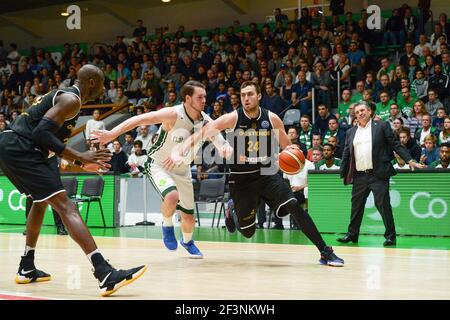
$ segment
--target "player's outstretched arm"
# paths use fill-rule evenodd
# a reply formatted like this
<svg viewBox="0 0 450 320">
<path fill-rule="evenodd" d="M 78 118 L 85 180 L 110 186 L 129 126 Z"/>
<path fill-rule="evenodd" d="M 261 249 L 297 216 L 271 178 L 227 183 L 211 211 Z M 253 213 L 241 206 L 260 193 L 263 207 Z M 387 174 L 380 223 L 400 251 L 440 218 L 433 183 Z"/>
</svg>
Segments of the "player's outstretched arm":
<svg viewBox="0 0 450 320">
<path fill-rule="evenodd" d="M 209 122 L 199 130 L 189 137 L 181 150 L 185 153 L 188 149 L 189 150 L 196 145 L 200 141 L 204 141 L 208 140 L 212 141 L 219 150 L 225 145 L 216 145 L 215 141 L 218 134 L 220 135 L 220 132 L 224 130 L 234 128 L 237 120 L 237 112 L 236 111 L 223 115 L 215 120 Z"/>
<path fill-rule="evenodd" d="M 39 146 L 45 150 L 52 151 L 61 156 L 68 159 L 77 161 L 84 164 L 87 163 L 96 163 L 106 167 L 105 163 L 111 159 L 111 153 L 107 150 L 90 151 L 84 152 L 79 152 L 64 144 L 61 140 L 57 138 L 55 134 L 60 128 L 66 120 L 72 118 L 78 114 L 80 106 L 79 99 L 70 94 L 63 94 L 57 97 L 57 102 L 53 107 L 49 109 L 33 131 L 32 134 L 33 141 Z"/>
<path fill-rule="evenodd" d="M 172 125 L 175 123 L 177 116 L 176 110 L 169 108 L 163 108 L 163 109 L 139 115 L 140 116 L 134 116 L 123 122 L 111 130 L 94 130 L 91 135 L 95 142 L 99 142 L 101 144 L 106 144 L 108 143 L 122 134 L 142 125 L 149 125 L 162 123 L 166 123 Z"/>
</svg>

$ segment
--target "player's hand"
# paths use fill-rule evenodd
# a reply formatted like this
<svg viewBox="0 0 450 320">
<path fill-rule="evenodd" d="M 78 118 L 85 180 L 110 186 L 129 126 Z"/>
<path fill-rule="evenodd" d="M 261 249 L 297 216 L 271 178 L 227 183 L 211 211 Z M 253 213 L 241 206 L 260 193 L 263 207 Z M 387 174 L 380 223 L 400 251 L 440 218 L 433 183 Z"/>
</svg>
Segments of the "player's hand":
<svg viewBox="0 0 450 320">
<path fill-rule="evenodd" d="M 219 156 L 223 158 L 228 159 L 232 156 L 234 149 L 228 144 L 218 149 L 219 155 Z"/>
<path fill-rule="evenodd" d="M 111 132 L 112 131 L 104 130 L 93 130 L 89 138 L 93 140 L 95 142 L 101 144 L 99 145 L 104 145 L 112 141 L 115 137 Z"/>
<path fill-rule="evenodd" d="M 85 171 L 100 174 L 98 173 L 103 173 L 108 172 L 111 167 L 111 165 L 106 163 L 101 164 L 97 163 L 91 163 L 87 164 L 82 166 L 84 167 L 82 167 Z"/>
<path fill-rule="evenodd" d="M 300 150 L 299 146 L 296 144 L 290 144 L 292 145 L 288 145 L 285 149 L 287 150 L 291 149 L 295 149 Z"/>
<path fill-rule="evenodd" d="M 101 149 L 99 150 L 90 150 L 82 153 L 80 159 L 80 160 L 83 164 L 94 163 L 98 164 L 103 165 L 111 160 L 112 156 L 111 152 L 107 149 Z"/>
<path fill-rule="evenodd" d="M 424 164 L 418 163 L 412 160 L 407 164 L 410 166 L 411 170 L 414 170 L 415 168 L 422 169 L 426 167 Z"/>
<path fill-rule="evenodd" d="M 167 158 L 163 163 L 163 167 L 164 169 L 169 171 L 178 166 L 182 163 L 181 157 L 177 159 L 176 156 L 175 157 L 173 156 L 177 153 L 174 153 L 174 155 L 172 155 Z"/>
</svg>

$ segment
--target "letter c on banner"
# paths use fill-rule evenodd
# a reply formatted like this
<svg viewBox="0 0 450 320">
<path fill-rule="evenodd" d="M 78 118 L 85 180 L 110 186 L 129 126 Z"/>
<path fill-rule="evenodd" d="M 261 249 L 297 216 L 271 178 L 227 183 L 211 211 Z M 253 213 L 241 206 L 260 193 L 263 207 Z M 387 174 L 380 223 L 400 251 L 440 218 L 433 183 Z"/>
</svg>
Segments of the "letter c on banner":
<svg viewBox="0 0 450 320">
<path fill-rule="evenodd" d="M 26 198 L 26 196 L 22 194 L 17 190 L 13 190 L 9 195 L 8 200 L 9 207 L 14 211 L 18 211 L 21 210 L 25 212 L 26 208 L 26 207 L 23 202 Z M 19 199 L 18 204 L 17 206 L 12 203 L 12 199 L 15 194 L 17 194 L 20 196 Z"/>
<path fill-rule="evenodd" d="M 410 209 L 413 215 L 418 218 L 423 219 L 431 217 L 438 219 L 442 218 L 446 215 L 448 208 L 447 204 L 445 200 L 441 198 L 435 198 L 429 202 L 428 207 L 428 211 L 425 213 L 421 213 L 417 212 L 414 206 L 414 204 L 417 198 L 422 197 L 429 198 L 431 197 L 429 193 L 427 192 L 417 192 L 411 197 L 410 202 Z M 439 203 L 441 204 L 443 208 L 441 212 L 440 213 L 436 213 L 433 211 L 433 207 L 435 203 Z"/>
</svg>

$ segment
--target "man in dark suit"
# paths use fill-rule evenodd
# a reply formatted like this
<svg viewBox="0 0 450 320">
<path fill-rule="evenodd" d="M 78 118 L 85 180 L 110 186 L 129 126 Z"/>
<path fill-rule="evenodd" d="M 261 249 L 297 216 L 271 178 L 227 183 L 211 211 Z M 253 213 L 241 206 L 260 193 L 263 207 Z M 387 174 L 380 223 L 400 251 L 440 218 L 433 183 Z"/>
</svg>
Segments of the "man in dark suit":
<svg viewBox="0 0 450 320">
<path fill-rule="evenodd" d="M 344 184 L 353 184 L 352 193 L 352 205 L 350 222 L 347 233 L 344 237 L 336 240 L 344 243 L 351 242 L 357 243 L 366 200 L 372 190 L 376 207 L 382 217 L 386 229 L 384 246 L 391 246 L 396 244 L 396 233 L 389 193 L 389 178 L 396 174 L 391 162 L 394 158 L 393 150 L 412 168 L 423 168 L 423 165 L 419 164 L 413 160 L 405 148 L 394 134 L 388 122 L 371 120 L 372 109 L 366 102 L 358 102 L 355 106 L 355 115 L 359 124 L 348 130 L 340 169 Z"/>
</svg>

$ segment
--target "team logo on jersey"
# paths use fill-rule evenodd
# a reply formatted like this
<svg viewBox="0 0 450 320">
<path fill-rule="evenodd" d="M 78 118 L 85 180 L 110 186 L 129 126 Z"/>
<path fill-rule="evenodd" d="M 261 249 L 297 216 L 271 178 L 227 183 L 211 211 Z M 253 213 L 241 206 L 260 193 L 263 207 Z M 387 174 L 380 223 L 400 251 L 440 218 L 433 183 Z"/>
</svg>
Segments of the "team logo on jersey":
<svg viewBox="0 0 450 320">
<path fill-rule="evenodd" d="M 252 129 L 256 129 L 257 128 L 257 124 L 256 123 L 252 123 L 251 126 Z"/>
<path fill-rule="evenodd" d="M 264 120 L 263 122 L 262 120 L 261 126 L 264 130 L 265 129 L 269 128 L 270 125 L 268 121 Z"/>
<path fill-rule="evenodd" d="M 166 185 L 167 181 L 163 179 L 161 180 L 160 180 L 159 184 L 161 187 L 165 185 Z"/>
</svg>

